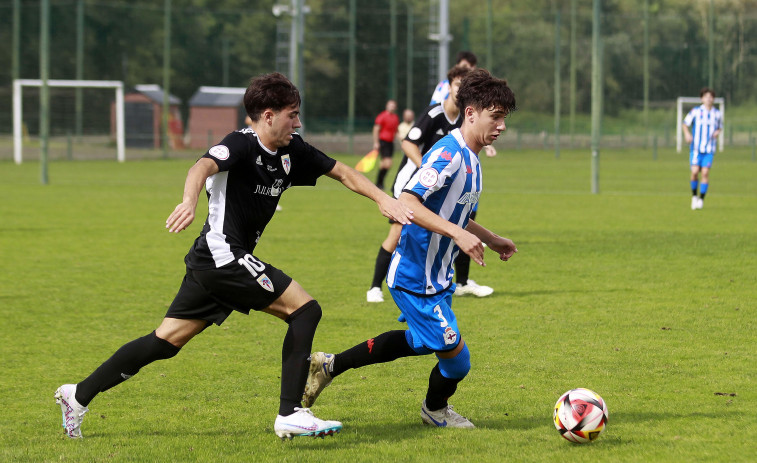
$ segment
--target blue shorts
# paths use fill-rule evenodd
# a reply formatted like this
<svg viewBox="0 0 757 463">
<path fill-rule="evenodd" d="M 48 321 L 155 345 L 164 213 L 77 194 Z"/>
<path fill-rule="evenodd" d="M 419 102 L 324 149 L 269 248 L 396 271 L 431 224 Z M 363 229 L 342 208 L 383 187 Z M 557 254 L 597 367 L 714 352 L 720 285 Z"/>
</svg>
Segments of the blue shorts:
<svg viewBox="0 0 757 463">
<path fill-rule="evenodd" d="M 392 297 L 406 319 L 409 331 L 412 335 L 412 348 L 416 350 L 424 348 L 434 351 L 447 351 L 455 348 L 461 339 L 455 316 L 451 308 L 452 297 L 455 285 L 451 285 L 447 290 L 430 296 L 417 296 L 397 289 L 389 288 Z"/>
<path fill-rule="evenodd" d="M 714 153 L 702 153 L 695 151 L 690 151 L 690 165 L 697 166 L 705 168 L 709 168 L 713 165 Z"/>
</svg>

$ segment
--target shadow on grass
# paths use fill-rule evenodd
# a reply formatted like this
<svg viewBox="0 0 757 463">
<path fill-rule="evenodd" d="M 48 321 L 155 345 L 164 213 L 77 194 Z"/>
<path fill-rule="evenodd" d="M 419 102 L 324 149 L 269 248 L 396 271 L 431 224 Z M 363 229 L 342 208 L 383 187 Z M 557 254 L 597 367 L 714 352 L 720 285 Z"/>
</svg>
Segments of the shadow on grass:
<svg viewBox="0 0 757 463">
<path fill-rule="evenodd" d="M 703 412 L 681 413 L 679 414 L 663 412 L 627 412 L 623 411 L 615 413 L 610 412 L 609 425 L 617 423 L 627 424 L 638 424 L 646 422 L 657 422 L 662 423 L 680 419 L 684 420 L 701 419 L 723 420 L 730 421 L 736 418 L 744 418 L 747 414 L 736 410 L 730 411 L 719 412 Z M 698 426 L 703 425 L 700 421 Z"/>
</svg>

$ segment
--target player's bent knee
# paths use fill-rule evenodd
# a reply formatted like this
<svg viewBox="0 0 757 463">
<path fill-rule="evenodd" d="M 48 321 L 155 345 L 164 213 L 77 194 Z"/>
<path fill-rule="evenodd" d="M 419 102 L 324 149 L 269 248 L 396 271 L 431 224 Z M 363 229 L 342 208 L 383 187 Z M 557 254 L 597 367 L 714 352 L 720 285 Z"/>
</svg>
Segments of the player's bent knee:
<svg viewBox="0 0 757 463">
<path fill-rule="evenodd" d="M 470 355 L 467 345 L 464 345 L 462 349 L 455 357 L 449 358 L 439 358 L 439 367 L 440 371 L 444 377 L 452 379 L 462 379 L 467 375 L 471 368 Z"/>
<path fill-rule="evenodd" d="M 154 331 L 152 334 L 153 339 L 152 342 L 152 347 L 153 353 L 155 360 L 164 359 L 168 359 L 173 357 L 177 355 L 181 348 L 181 346 L 177 346 L 166 340 L 159 338 Z"/>
<path fill-rule="evenodd" d="M 262 311 L 270 313 L 284 320 L 309 302 L 314 300 L 301 285 L 293 279 L 284 291 L 279 298 L 274 301 L 268 308 Z"/>
<path fill-rule="evenodd" d="M 165 318 L 161 324 L 154 332 L 155 336 L 159 339 L 165 341 L 178 348 L 182 347 L 196 335 L 203 331 L 209 324 L 209 322 L 202 320 L 187 319 Z"/>
<path fill-rule="evenodd" d="M 320 304 L 315 300 L 311 300 L 297 309 L 288 316 L 285 321 L 289 324 L 296 319 L 301 318 L 306 318 L 310 321 L 316 324 L 319 322 L 322 316 L 322 310 Z"/>
</svg>

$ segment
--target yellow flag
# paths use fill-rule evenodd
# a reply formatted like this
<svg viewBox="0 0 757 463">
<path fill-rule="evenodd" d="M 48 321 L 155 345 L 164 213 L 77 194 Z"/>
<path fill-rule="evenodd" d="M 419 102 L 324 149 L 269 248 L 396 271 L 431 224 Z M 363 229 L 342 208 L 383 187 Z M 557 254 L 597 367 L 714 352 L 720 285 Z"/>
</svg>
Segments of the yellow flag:
<svg viewBox="0 0 757 463">
<path fill-rule="evenodd" d="M 355 169 L 360 172 L 365 173 L 369 172 L 375 167 L 378 155 L 378 150 L 372 150 L 363 157 L 356 165 Z"/>
</svg>

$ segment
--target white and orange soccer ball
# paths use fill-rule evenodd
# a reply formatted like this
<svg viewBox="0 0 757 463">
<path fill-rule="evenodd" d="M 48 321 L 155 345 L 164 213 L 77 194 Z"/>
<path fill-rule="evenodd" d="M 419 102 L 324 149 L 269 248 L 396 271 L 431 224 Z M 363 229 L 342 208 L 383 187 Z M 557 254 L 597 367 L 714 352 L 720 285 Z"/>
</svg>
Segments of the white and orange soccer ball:
<svg viewBox="0 0 757 463">
<path fill-rule="evenodd" d="M 555 404 L 553 418 L 555 426 L 563 438 L 573 443 L 586 443 L 597 439 L 607 426 L 609 414 L 606 402 L 596 393 L 586 388 L 577 388 L 565 392 Z"/>
</svg>

